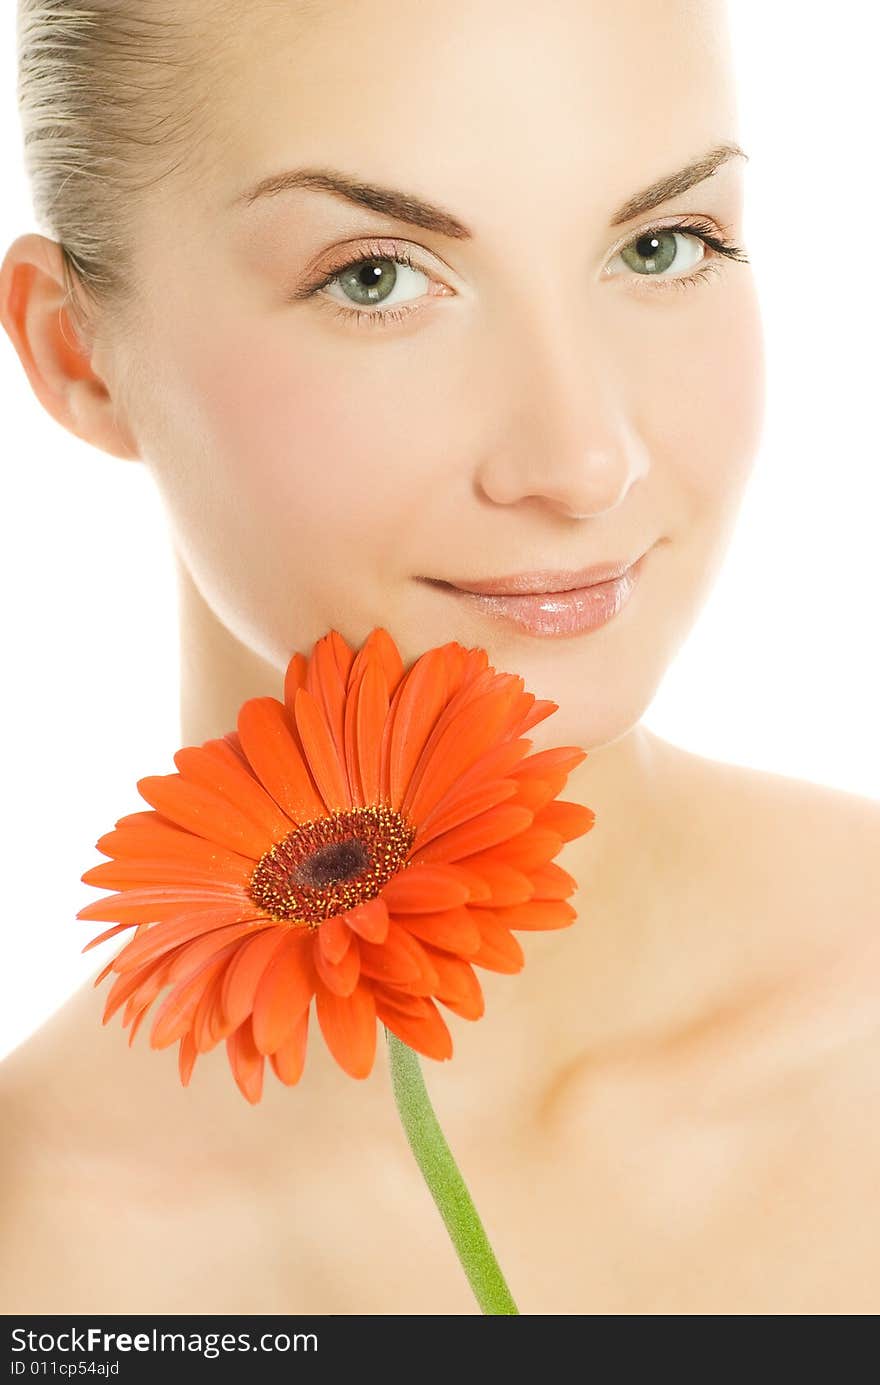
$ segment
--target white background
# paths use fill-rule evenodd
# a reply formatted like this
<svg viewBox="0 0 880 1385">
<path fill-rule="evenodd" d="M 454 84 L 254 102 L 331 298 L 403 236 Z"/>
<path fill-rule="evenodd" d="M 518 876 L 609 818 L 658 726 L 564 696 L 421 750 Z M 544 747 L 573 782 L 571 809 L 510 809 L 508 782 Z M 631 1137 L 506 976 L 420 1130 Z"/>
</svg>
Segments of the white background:
<svg viewBox="0 0 880 1385">
<path fill-rule="evenodd" d="M 671 668 L 644 721 L 655 733 L 703 755 L 791 775 L 880 799 L 877 548 L 880 454 L 876 414 L 878 349 L 876 50 L 865 33 L 866 7 L 854 0 L 827 7 L 731 0 L 741 111 L 738 138 L 747 152 L 745 244 L 757 276 L 766 333 L 768 402 L 763 440 L 729 556 L 692 634 Z M 5 331 L 0 333 L 0 398 L 4 496 L 2 523 L 4 793 L 3 873 L 5 906 L 0 1056 L 15 1047 L 121 946 L 116 938 L 82 956 L 81 946 L 104 926 L 76 920 L 77 909 L 100 895 L 79 876 L 103 858 L 93 844 L 122 814 L 146 808 L 134 784 L 143 775 L 171 772 L 178 741 L 176 597 L 163 510 L 145 468 L 111 457 L 74 439 L 38 404 Z M 13 5 L 7 4 L 0 30 L 0 257 L 16 235 L 36 229 L 23 169 L 17 107 Z"/>
</svg>

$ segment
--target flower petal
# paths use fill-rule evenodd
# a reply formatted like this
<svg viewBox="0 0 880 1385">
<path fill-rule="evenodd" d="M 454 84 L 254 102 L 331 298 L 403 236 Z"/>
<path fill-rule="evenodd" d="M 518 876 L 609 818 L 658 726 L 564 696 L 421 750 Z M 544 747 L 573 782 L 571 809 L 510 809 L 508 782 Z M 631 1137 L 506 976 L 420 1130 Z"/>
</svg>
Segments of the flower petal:
<svg viewBox="0 0 880 1385">
<path fill-rule="evenodd" d="M 443 1018 L 433 1001 L 427 998 L 422 999 L 423 1010 L 419 1016 L 409 1010 L 405 1011 L 393 1004 L 383 995 L 376 995 L 376 1014 L 389 1030 L 411 1048 L 428 1057 L 438 1060 L 451 1058 L 453 1051 L 452 1037 Z"/>
<path fill-rule="evenodd" d="M 241 764 L 240 758 L 223 738 L 207 741 L 203 746 L 185 746 L 175 751 L 173 759 L 183 779 L 190 783 L 198 785 L 232 805 L 257 825 L 263 835 L 271 841 L 285 836 L 291 827 L 290 821 L 263 787 L 255 775 Z"/>
<path fill-rule="evenodd" d="M 389 920 L 388 936 L 383 944 L 375 945 L 363 940 L 359 941 L 360 965 L 362 974 L 393 988 L 402 986 L 414 993 L 431 994 L 435 988 L 439 979 L 422 945 L 393 918 Z"/>
<path fill-rule="evenodd" d="M 312 940 L 307 929 L 289 929 L 287 938 L 280 948 L 273 954 L 258 983 L 253 1004 L 252 1027 L 254 1042 L 260 1053 L 269 1054 L 283 1045 L 290 1036 L 302 1011 L 308 1008 L 315 990 L 316 978 L 312 955 Z"/>
<path fill-rule="evenodd" d="M 371 1072 L 375 1057 L 376 1041 L 376 1007 L 372 989 L 363 981 L 359 982 L 352 994 L 346 997 L 336 995 L 319 980 L 316 992 L 316 1011 L 319 1024 L 328 1048 L 341 1067 L 354 1078 L 365 1078 Z"/>
<path fill-rule="evenodd" d="M 428 651 L 419 657 L 402 680 L 391 727 L 387 758 L 390 805 L 398 811 L 409 786 L 412 774 L 447 699 L 446 659 L 442 647 Z"/>
<path fill-rule="evenodd" d="M 485 851 L 475 852 L 464 858 L 461 863 L 479 871 L 485 863 L 501 862 L 527 874 L 534 868 L 545 865 L 562 849 L 563 840 L 559 833 L 533 825 L 525 831 Z"/>
<path fill-rule="evenodd" d="M 387 908 L 395 913 L 431 912 L 464 904 L 470 897 L 468 888 L 461 876 L 444 862 L 411 865 L 395 874 L 382 888 L 381 895 Z"/>
<path fill-rule="evenodd" d="M 281 1046 L 269 1055 L 269 1061 L 277 1077 L 287 1085 L 294 1085 L 301 1079 L 306 1058 L 310 1008 L 306 1008 L 296 1021 L 290 1035 Z"/>
<path fill-rule="evenodd" d="M 436 999 L 462 1017 L 473 1020 L 482 1017 L 485 1009 L 485 1001 L 480 982 L 471 964 L 461 957 L 451 955 L 429 945 L 426 950 L 440 978 L 440 983 L 435 993 Z"/>
<path fill-rule="evenodd" d="M 237 1085 L 242 1093 L 251 1104 L 258 1104 L 262 1094 L 265 1057 L 257 1048 L 254 1041 L 250 1016 L 226 1040 L 227 1055 Z"/>
<path fill-rule="evenodd" d="M 567 898 L 578 889 L 577 881 L 567 872 L 555 862 L 550 862 L 529 872 L 536 899 L 560 899 Z M 510 899 L 494 901 L 498 903 L 514 903 L 525 902 L 522 900 Z"/>
<path fill-rule="evenodd" d="M 522 904 L 511 906 L 499 912 L 499 920 L 506 928 L 521 930 L 546 930 L 566 927 L 578 917 L 576 909 L 565 900 L 542 900 L 534 899 Z"/>
<path fill-rule="evenodd" d="M 359 783 L 362 803 L 378 802 L 381 791 L 381 760 L 380 755 L 382 736 L 389 707 L 389 696 L 384 673 L 375 661 L 369 661 L 354 693 L 354 708 L 356 752 L 356 777 Z"/>
<path fill-rule="evenodd" d="M 305 689 L 301 688 L 296 692 L 294 709 L 296 723 L 312 776 L 325 805 L 325 811 L 331 812 L 350 809 L 352 805 L 350 792 L 344 769 L 323 715 L 314 697 Z"/>
<path fill-rule="evenodd" d="M 519 694 L 522 680 L 512 679 L 509 684 L 491 689 L 474 700 L 454 717 L 433 746 L 429 743 L 413 773 L 413 781 L 403 800 L 402 809 L 415 822 L 421 821 L 455 782 L 483 753 L 487 744 L 503 737 L 508 727 L 511 703 Z"/>
<path fill-rule="evenodd" d="M 420 825 L 412 845 L 412 854 L 416 853 L 429 842 L 440 835 L 470 821 L 500 803 L 510 799 L 518 794 L 518 786 L 512 779 L 489 781 L 475 786 L 466 794 L 459 795 L 442 811 L 433 813 Z"/>
<path fill-rule="evenodd" d="M 312 954 L 315 970 L 327 989 L 340 996 L 350 996 L 357 984 L 360 974 L 360 957 L 358 941 L 352 933 L 350 945 L 337 964 L 328 961 L 318 940 L 314 943 Z"/>
<path fill-rule="evenodd" d="M 389 914 L 387 906 L 382 896 L 378 895 L 346 911 L 343 916 L 350 928 L 365 940 L 374 943 L 383 943 L 387 937 L 389 924 Z"/>
<path fill-rule="evenodd" d="M 279 923 L 267 926 L 255 934 L 253 938 L 242 945 L 227 967 L 221 992 L 221 1005 L 228 1022 L 238 1027 L 252 1011 L 258 986 L 271 960 L 288 939 L 289 930 Z"/>
<path fill-rule="evenodd" d="M 478 920 L 482 939 L 480 950 L 468 958 L 470 963 L 493 971 L 511 974 L 519 972 L 524 965 L 525 957 L 520 943 L 500 921 L 493 911 L 480 907 L 473 910 L 475 916 Z"/>
<path fill-rule="evenodd" d="M 420 940 L 452 953 L 468 955 L 476 952 L 480 949 L 481 938 L 480 929 L 467 906 L 458 907 L 433 913 L 412 913 L 398 918 L 401 925 Z"/>
<path fill-rule="evenodd" d="M 306 762 L 300 751 L 295 725 L 285 705 L 274 697 L 265 696 L 249 699 L 240 707 L 237 720 L 238 732 L 243 749 L 266 790 L 292 823 L 300 823 L 325 815 L 325 804 L 313 782 Z"/>
<path fill-rule="evenodd" d="M 249 817 L 220 795 L 186 779 L 180 774 L 147 776 L 137 781 L 137 788 L 144 799 L 177 824 L 200 837 L 256 860 L 272 845 L 273 838 Z"/>
<path fill-rule="evenodd" d="M 535 817 L 536 826 L 548 829 L 560 835 L 565 842 L 586 834 L 595 824 L 595 813 L 589 807 L 575 802 L 556 799 L 546 804 Z"/>
<path fill-rule="evenodd" d="M 475 818 L 439 835 L 417 851 L 413 851 L 410 859 L 422 865 L 439 860 L 455 862 L 476 852 L 501 844 L 506 845 L 510 838 L 522 833 L 532 825 L 533 816 L 529 809 L 513 802 L 506 802 L 489 809 Z"/>
<path fill-rule="evenodd" d="M 331 966 L 339 963 L 347 951 L 352 939 L 352 931 L 346 922 L 344 916 L 334 915 L 324 920 L 317 929 L 317 941 L 323 955 Z"/>
</svg>

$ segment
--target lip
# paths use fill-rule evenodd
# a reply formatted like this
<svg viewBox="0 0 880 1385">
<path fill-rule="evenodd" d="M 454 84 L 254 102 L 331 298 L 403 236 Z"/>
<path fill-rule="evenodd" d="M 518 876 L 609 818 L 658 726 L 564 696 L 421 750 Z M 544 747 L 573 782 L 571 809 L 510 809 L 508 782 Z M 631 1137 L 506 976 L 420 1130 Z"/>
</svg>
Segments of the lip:
<svg viewBox="0 0 880 1385">
<path fill-rule="evenodd" d="M 597 629 L 607 624 L 623 609 L 634 591 L 649 549 L 628 566 L 621 564 L 583 570 L 571 575 L 583 583 L 579 587 L 508 594 L 477 592 L 472 587 L 467 589 L 451 583 L 426 579 L 486 615 L 505 620 L 530 634 L 545 638 L 568 637 Z M 530 573 L 516 575 L 505 580 L 531 585 L 541 574 Z M 584 573 L 605 575 L 610 571 L 615 574 L 605 580 L 584 582 Z M 549 582 L 562 582 L 567 576 L 557 571 L 546 575 Z"/>
<path fill-rule="evenodd" d="M 576 570 L 541 570 L 524 572 L 482 581 L 451 581 L 447 584 L 459 590 L 481 595 L 516 596 L 551 594 L 580 590 L 617 579 L 636 564 L 636 559 L 623 559 Z"/>
</svg>

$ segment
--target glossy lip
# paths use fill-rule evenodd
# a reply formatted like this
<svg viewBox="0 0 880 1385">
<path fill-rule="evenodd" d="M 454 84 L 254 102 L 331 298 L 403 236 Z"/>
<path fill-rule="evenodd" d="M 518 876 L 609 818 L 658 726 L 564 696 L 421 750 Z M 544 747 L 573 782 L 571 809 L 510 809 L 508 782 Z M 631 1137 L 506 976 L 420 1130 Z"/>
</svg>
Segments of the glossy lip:
<svg viewBox="0 0 880 1385">
<path fill-rule="evenodd" d="M 636 564 L 638 558 L 593 565 L 579 570 L 536 570 L 480 581 L 449 581 L 444 584 L 465 592 L 480 595 L 533 595 L 552 594 L 584 589 L 617 579 Z"/>
<path fill-rule="evenodd" d="M 572 637 L 604 626 L 624 608 L 635 588 L 649 550 L 624 570 L 616 578 L 572 589 L 511 594 L 477 593 L 447 582 L 422 579 L 445 590 L 456 599 L 464 602 L 487 616 L 499 618 L 532 635 L 544 638 Z"/>
</svg>

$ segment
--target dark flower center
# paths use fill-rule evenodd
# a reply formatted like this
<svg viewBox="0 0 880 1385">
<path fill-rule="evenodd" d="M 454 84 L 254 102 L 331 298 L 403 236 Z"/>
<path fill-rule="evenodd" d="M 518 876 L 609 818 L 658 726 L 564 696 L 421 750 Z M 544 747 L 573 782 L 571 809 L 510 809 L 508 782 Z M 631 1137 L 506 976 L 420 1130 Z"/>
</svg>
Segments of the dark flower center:
<svg viewBox="0 0 880 1385">
<path fill-rule="evenodd" d="M 403 868 L 417 831 L 399 813 L 383 805 L 370 805 L 332 814 L 301 824 L 265 852 L 253 871 L 248 886 L 249 895 L 273 919 L 316 928 L 324 919 L 341 913 L 376 896 L 388 880 Z"/>
</svg>

